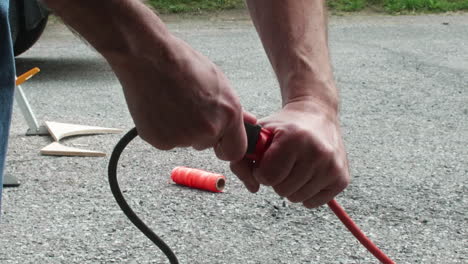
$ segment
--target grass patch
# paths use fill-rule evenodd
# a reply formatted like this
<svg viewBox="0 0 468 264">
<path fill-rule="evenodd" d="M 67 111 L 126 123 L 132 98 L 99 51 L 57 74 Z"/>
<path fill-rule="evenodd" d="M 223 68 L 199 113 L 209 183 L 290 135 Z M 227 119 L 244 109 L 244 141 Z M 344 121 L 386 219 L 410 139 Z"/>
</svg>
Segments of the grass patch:
<svg viewBox="0 0 468 264">
<path fill-rule="evenodd" d="M 462 10 L 468 10 L 468 0 L 387 0 L 385 4 L 385 8 L 388 12 L 392 13 L 407 12 L 444 12 Z"/>
<path fill-rule="evenodd" d="M 385 12 L 392 13 L 428 12 L 438 13 L 439 12 L 445 12 L 463 10 L 468 10 L 468 0 L 328 0 L 327 2 L 330 9 L 334 11 L 349 12 L 359 11 L 367 8 L 371 8 L 375 10 L 381 10 Z"/>
<path fill-rule="evenodd" d="M 428 12 L 442 12 L 462 10 L 468 10 L 468 0 L 327 0 L 327 4 L 331 11 L 346 12 L 351 12 L 360 11 L 364 9 L 369 8 L 390 13 Z M 211 11 L 233 9 L 245 8 L 244 0 L 148 0 L 148 3 L 160 13 L 200 13 L 206 11 Z"/>
<path fill-rule="evenodd" d="M 367 5 L 367 1 L 365 0 L 329 0 L 327 2 L 329 9 L 334 11 L 351 12 L 363 10 Z"/>
<path fill-rule="evenodd" d="M 242 8 L 245 7 L 244 0 L 149 0 L 148 3 L 160 13 L 197 13 L 205 11 L 209 11 L 222 10 Z"/>
</svg>

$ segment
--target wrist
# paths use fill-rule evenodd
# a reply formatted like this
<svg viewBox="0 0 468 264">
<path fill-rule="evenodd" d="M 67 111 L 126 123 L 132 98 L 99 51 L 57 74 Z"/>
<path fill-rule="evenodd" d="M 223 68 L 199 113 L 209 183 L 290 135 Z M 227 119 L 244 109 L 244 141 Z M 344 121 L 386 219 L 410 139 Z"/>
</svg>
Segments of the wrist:
<svg viewBox="0 0 468 264">
<path fill-rule="evenodd" d="M 283 110 L 292 112 L 296 112 L 300 114 L 310 114 L 314 116 L 319 116 L 326 120 L 327 120 L 338 125 L 339 121 L 338 111 L 319 101 L 312 97 L 302 97 L 288 102 L 283 106 Z"/>
<path fill-rule="evenodd" d="M 289 80 L 287 88 L 283 89 L 282 88 L 283 106 L 293 103 L 300 102 L 305 105 L 314 105 L 315 108 L 319 107 L 322 111 L 327 113 L 332 116 L 338 116 L 339 101 L 338 92 L 333 79 L 331 78 L 322 79 L 312 78 L 309 79 L 299 78 L 294 80 Z"/>
</svg>

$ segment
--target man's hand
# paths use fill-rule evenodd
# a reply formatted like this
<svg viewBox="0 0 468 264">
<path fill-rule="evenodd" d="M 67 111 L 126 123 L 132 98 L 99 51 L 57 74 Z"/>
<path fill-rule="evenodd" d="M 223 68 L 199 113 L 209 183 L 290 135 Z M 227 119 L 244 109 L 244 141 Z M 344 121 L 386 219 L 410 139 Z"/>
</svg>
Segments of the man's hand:
<svg viewBox="0 0 468 264">
<path fill-rule="evenodd" d="M 292 202 L 302 202 L 306 208 L 313 208 L 324 204 L 331 200 L 349 184 L 350 179 L 346 154 L 337 118 L 335 114 L 329 114 L 329 109 L 322 105 L 314 103 L 312 99 L 292 102 L 284 106 L 282 110 L 275 114 L 259 121 L 262 126 L 275 134 L 271 145 L 265 153 L 258 167 L 253 167 L 249 161 L 245 160 L 231 163 L 231 169 L 244 183 L 251 193 L 259 190 L 259 184 L 270 186 L 281 196 L 287 198 Z"/>
<path fill-rule="evenodd" d="M 184 42 L 174 37 L 167 39 L 170 54 L 163 56 L 170 59 L 160 68 L 159 58 L 149 54 L 145 57 L 120 57 L 106 56 L 123 86 L 126 99 L 132 116 L 140 136 L 145 140 L 157 148 L 166 150 L 176 147 L 193 147 L 198 150 L 214 147 L 216 153 L 219 158 L 232 161 L 240 160 L 245 153 L 247 146 L 245 131 L 243 124 L 243 114 L 239 100 L 224 74 L 207 58 L 190 47 Z"/>
<path fill-rule="evenodd" d="M 238 99 L 223 73 L 209 59 L 197 52 L 181 40 L 172 35 L 155 13 L 138 0 L 111 0 L 105 1 L 83 0 L 45 0 L 46 4 L 70 26 L 89 42 L 92 46 L 106 58 L 122 84 L 129 109 L 141 137 L 157 148 L 166 150 L 176 147 L 193 147 L 198 150 L 214 147 L 218 157 L 225 160 L 233 161 L 241 159 L 246 151 L 247 145 L 243 122 L 243 113 Z"/>
<path fill-rule="evenodd" d="M 350 180 L 346 155 L 338 122 L 338 92 L 335 85 L 329 55 L 327 29 L 327 14 L 324 0 L 320 1 L 297 0 L 293 1 L 271 0 L 246 0 L 253 21 L 278 80 L 283 101 L 283 110 L 259 122 L 275 134 L 271 145 L 264 155 L 259 167 L 254 169 L 248 161 L 231 162 L 231 169 L 245 184 L 248 189 L 253 192 L 257 191 L 260 184 L 269 185 L 281 196 L 286 197 L 293 202 L 301 202 L 308 208 L 316 207 L 329 201 L 346 187 Z"/>
</svg>

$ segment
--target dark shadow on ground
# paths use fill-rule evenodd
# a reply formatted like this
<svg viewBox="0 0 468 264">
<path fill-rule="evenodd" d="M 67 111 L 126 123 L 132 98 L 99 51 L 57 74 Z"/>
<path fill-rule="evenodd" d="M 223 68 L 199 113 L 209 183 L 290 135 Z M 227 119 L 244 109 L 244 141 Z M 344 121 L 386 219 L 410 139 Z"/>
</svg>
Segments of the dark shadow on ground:
<svg viewBox="0 0 468 264">
<path fill-rule="evenodd" d="M 16 58 L 16 71 L 18 76 L 35 67 L 39 67 L 42 71 L 33 78 L 38 81 L 57 81 L 66 79 L 68 81 L 77 81 L 85 79 L 90 80 L 96 80 L 101 79 L 105 76 L 113 74 L 110 68 L 104 59 L 96 58 L 56 58 L 34 57 L 22 58 Z"/>
</svg>

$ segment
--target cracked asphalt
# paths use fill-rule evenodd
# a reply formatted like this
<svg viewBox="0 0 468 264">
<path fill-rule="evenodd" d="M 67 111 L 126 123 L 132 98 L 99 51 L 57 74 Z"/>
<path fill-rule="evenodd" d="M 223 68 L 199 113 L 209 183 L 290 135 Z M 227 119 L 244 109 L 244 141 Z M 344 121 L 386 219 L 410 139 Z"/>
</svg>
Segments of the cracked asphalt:
<svg viewBox="0 0 468 264">
<path fill-rule="evenodd" d="M 331 18 L 329 30 L 335 76 L 341 95 L 341 119 L 351 167 L 352 183 L 337 199 L 370 238 L 398 263 L 468 263 L 468 14 L 407 16 L 356 15 Z M 121 184 L 126 196 L 139 215 L 172 247 L 182 263 L 378 263 L 352 236 L 326 207 L 309 210 L 281 199 L 268 187 L 256 194 L 249 194 L 230 171 L 227 164 L 216 159 L 211 151 L 196 152 L 186 148 L 163 152 L 154 149 L 138 139 L 124 153 L 119 170 Z M 21 180 L 21 187 L 5 189 L 0 234 L 0 263 L 167 263 L 162 253 L 131 224 L 117 206 L 108 187 L 107 174 L 107 158 L 62 157 L 40 156 L 39 150 L 52 141 L 50 137 L 24 136 L 27 126 L 17 106 L 14 111 L 6 172 Z M 104 60 L 58 22 L 51 23 L 37 45 L 17 59 L 18 74 L 38 65 L 42 71 L 23 86 L 39 120 L 130 129 L 133 125 L 119 83 Z M 222 16 L 204 17 L 165 17 L 171 30 L 210 58 L 224 70 L 246 109 L 261 117 L 278 110 L 281 105 L 278 86 L 251 22 L 243 15 L 228 13 Z M 185 188 L 168 183 L 170 170 L 179 164 L 223 173 L 228 179 L 225 193 L 215 194 Z M 64 139 L 64 145 L 111 152 L 121 135 L 99 135 Z"/>
</svg>

